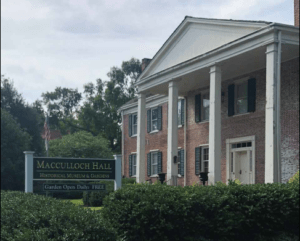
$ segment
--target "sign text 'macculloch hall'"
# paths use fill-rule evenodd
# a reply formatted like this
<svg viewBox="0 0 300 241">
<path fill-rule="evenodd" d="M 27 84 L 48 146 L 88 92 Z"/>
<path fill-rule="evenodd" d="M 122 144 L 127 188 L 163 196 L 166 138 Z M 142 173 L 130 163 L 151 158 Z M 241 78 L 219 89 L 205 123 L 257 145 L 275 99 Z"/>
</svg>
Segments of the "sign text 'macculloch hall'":
<svg viewBox="0 0 300 241">
<path fill-rule="evenodd" d="M 56 158 L 52 158 L 35 157 L 33 160 L 33 178 L 36 179 L 73 179 L 115 179 L 115 160 L 84 159 L 76 159 Z"/>
</svg>

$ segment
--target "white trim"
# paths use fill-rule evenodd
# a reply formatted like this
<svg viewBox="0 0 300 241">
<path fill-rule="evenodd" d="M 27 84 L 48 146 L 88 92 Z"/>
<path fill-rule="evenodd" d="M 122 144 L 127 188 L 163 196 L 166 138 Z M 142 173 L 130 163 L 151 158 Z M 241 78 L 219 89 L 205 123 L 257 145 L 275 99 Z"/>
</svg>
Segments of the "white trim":
<svg viewBox="0 0 300 241">
<path fill-rule="evenodd" d="M 153 134 L 159 132 L 159 130 L 155 130 L 148 133 L 149 134 Z"/>
<path fill-rule="evenodd" d="M 131 154 L 137 154 L 137 152 L 131 152 Z"/>
<path fill-rule="evenodd" d="M 159 149 L 153 149 L 155 150 L 151 150 L 148 152 L 159 152 Z"/>
<path fill-rule="evenodd" d="M 201 144 L 197 147 L 200 147 L 209 146 L 209 144 Z"/>
<path fill-rule="evenodd" d="M 159 177 L 158 174 L 153 174 L 155 175 L 148 176 L 151 178 Z"/>
<path fill-rule="evenodd" d="M 255 160 L 256 156 L 255 151 L 255 135 L 251 136 L 241 137 L 236 138 L 226 139 L 226 182 L 228 185 L 228 179 L 230 179 L 231 156 L 231 153 L 234 153 L 234 157 L 235 155 L 235 153 L 241 151 L 247 151 L 247 156 L 249 159 L 249 154 L 251 150 L 252 152 L 252 171 L 251 176 L 252 174 L 252 180 L 249 179 L 250 184 L 255 184 L 255 173 L 256 169 Z M 231 144 L 238 143 L 240 142 L 252 142 L 252 143 L 251 147 L 237 148 L 232 149 L 231 146 Z M 234 158 L 234 163 L 233 165 L 235 166 L 235 156 Z"/>
<path fill-rule="evenodd" d="M 135 135 L 129 136 L 132 137 L 137 137 L 137 134 L 133 134 Z"/>
<path fill-rule="evenodd" d="M 254 33 L 268 27 L 270 23 L 263 22 L 255 22 L 235 21 L 227 20 L 213 19 L 209 19 L 186 17 L 183 22 L 179 25 L 175 31 L 167 40 L 163 45 L 158 51 L 150 63 L 145 70 L 139 77 L 136 82 L 139 83 L 143 77 L 149 73 L 153 67 L 153 66 L 157 65 L 157 63 L 172 44 L 179 38 L 181 33 L 183 33 L 186 29 L 192 23 L 211 25 L 222 25 L 233 26 L 259 28 L 258 30 L 254 31 Z"/>
</svg>

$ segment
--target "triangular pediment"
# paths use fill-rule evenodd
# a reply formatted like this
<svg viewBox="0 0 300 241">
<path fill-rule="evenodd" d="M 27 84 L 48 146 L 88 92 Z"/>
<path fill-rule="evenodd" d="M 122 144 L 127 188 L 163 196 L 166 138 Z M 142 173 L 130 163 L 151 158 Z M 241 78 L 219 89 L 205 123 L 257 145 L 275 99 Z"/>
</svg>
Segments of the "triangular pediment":
<svg viewBox="0 0 300 241">
<path fill-rule="evenodd" d="M 206 53 L 230 42 L 242 37 L 268 25 L 268 22 L 256 21 L 221 20 L 213 19 L 201 19 L 189 17 L 186 17 L 153 58 L 151 62 L 140 76 L 139 80 L 160 72 L 171 67 L 172 67 Z"/>
</svg>

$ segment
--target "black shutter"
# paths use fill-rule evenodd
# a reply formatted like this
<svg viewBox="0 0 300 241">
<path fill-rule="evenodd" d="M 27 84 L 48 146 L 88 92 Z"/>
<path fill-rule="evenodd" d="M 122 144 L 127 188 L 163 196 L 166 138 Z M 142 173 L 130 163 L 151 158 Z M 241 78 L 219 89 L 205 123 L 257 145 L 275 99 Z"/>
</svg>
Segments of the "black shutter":
<svg viewBox="0 0 300 241">
<path fill-rule="evenodd" d="M 162 130 L 162 106 L 159 106 L 158 109 L 158 130 Z"/>
<path fill-rule="evenodd" d="M 182 176 L 184 176 L 184 150 L 181 150 L 180 153 L 180 173 L 178 173 Z"/>
<path fill-rule="evenodd" d="M 197 122 L 197 123 L 201 121 L 201 94 L 197 94 L 199 95 L 195 95 L 195 122 Z"/>
<path fill-rule="evenodd" d="M 150 108 L 147 112 L 147 131 L 148 133 L 151 132 L 151 110 Z"/>
<path fill-rule="evenodd" d="M 162 173 L 162 152 L 158 152 L 157 154 L 158 158 L 158 174 L 161 173 Z"/>
<path fill-rule="evenodd" d="M 181 159 L 180 150 L 178 150 L 178 158 L 177 159 L 179 163 L 178 166 L 178 174 L 182 173 L 181 172 L 180 170 L 181 166 L 180 165 L 181 161 L 180 157 Z"/>
<path fill-rule="evenodd" d="M 231 85 L 229 85 L 228 88 L 228 116 L 233 116 L 235 111 L 234 110 L 234 93 L 235 85 L 233 84 Z"/>
<path fill-rule="evenodd" d="M 254 112 L 255 110 L 256 94 L 256 79 L 254 78 L 252 78 L 248 80 L 248 112 Z"/>
<path fill-rule="evenodd" d="M 129 155 L 129 176 L 132 176 L 132 155 Z"/>
<path fill-rule="evenodd" d="M 181 125 L 184 125 L 184 99 L 181 99 Z"/>
<path fill-rule="evenodd" d="M 147 156 L 147 176 L 151 176 L 151 153 L 148 153 Z"/>
<path fill-rule="evenodd" d="M 201 170 L 201 149 L 200 147 L 196 147 L 195 150 L 195 174 L 198 175 L 200 174 Z"/>
<path fill-rule="evenodd" d="M 129 135 L 131 138 L 132 134 L 132 115 L 129 115 Z"/>
</svg>

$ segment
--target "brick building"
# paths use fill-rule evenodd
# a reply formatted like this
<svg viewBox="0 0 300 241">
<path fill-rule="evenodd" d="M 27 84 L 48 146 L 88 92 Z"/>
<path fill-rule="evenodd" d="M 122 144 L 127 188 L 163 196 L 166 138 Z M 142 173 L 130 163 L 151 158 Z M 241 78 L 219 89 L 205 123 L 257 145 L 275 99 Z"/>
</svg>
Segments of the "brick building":
<svg viewBox="0 0 300 241">
<path fill-rule="evenodd" d="M 166 173 L 166 182 L 171 185 L 191 185 L 199 182 L 199 172 L 208 172 L 209 184 L 238 178 L 244 184 L 259 183 L 286 182 L 299 168 L 299 23 L 299 12 L 295 11 L 295 26 L 261 21 L 245 21 L 210 19 L 186 17 L 152 59 L 143 59 L 142 72 L 137 82 L 138 97 L 122 106 L 119 110 L 122 114 L 122 174 L 127 177 L 136 177 L 137 181 L 157 180 L 160 172 Z"/>
</svg>

